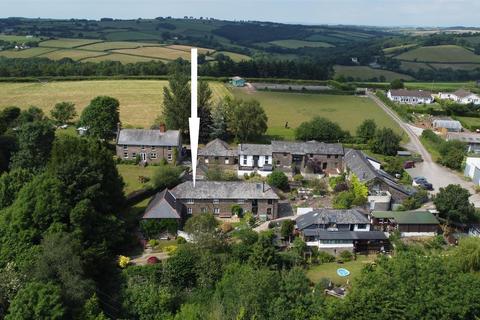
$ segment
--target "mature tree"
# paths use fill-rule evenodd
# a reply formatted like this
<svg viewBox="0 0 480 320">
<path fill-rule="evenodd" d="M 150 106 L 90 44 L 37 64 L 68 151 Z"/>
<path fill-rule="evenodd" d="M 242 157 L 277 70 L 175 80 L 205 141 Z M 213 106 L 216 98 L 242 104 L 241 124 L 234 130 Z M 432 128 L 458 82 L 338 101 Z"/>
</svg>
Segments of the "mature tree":
<svg viewBox="0 0 480 320">
<path fill-rule="evenodd" d="M 218 222 L 215 218 L 212 213 L 201 213 L 203 214 L 194 215 L 188 219 L 185 225 L 184 230 L 191 235 L 195 245 L 203 249 L 209 249 L 215 251 L 222 251 L 225 245 L 224 236 L 218 228 Z"/>
<path fill-rule="evenodd" d="M 277 295 L 280 281 L 278 273 L 264 268 L 255 269 L 247 265 L 241 265 L 233 264 L 228 267 L 221 281 L 218 283 L 215 294 L 215 302 L 221 306 L 219 319 L 270 319 L 270 310 L 269 305 Z"/>
<path fill-rule="evenodd" d="M 465 272 L 476 272 L 480 271 L 480 238 L 474 237 L 464 237 L 459 240 L 459 245 L 455 253 L 455 257 L 458 259 L 459 265 Z"/>
<path fill-rule="evenodd" d="M 390 86 L 391 89 L 403 89 L 404 87 L 404 81 L 400 79 L 393 79 L 395 80 L 391 81 Z"/>
<path fill-rule="evenodd" d="M 184 133 L 188 132 L 189 125 L 188 120 L 190 116 L 191 98 L 191 92 L 187 75 L 178 71 L 170 76 L 169 81 L 169 86 L 163 88 L 163 117 L 168 129 L 174 129 L 182 131 Z"/>
<path fill-rule="evenodd" d="M 335 196 L 333 200 L 333 208 L 338 209 L 348 209 L 352 207 L 353 203 L 355 200 L 355 196 L 352 191 L 342 191 Z"/>
<path fill-rule="evenodd" d="M 198 116 L 200 119 L 200 128 L 199 139 L 200 143 L 207 143 L 210 139 L 211 132 L 212 128 L 212 119 L 211 102 L 213 94 L 211 89 L 206 81 L 200 81 L 198 87 Z"/>
<path fill-rule="evenodd" d="M 12 128 L 16 123 L 16 121 L 20 115 L 21 111 L 20 108 L 16 107 L 8 107 L 0 111 L 0 135 L 4 133 L 8 128 Z"/>
<path fill-rule="evenodd" d="M 126 313 L 126 318 L 131 319 L 147 320 L 162 319 L 171 319 L 171 313 L 174 309 L 176 297 L 170 292 L 174 291 L 162 285 L 162 264 L 155 264 L 157 265 L 137 266 L 129 267 L 123 270 L 122 275 L 124 279 L 121 292 L 124 309 Z M 184 266 L 194 268 L 192 263 L 192 266 Z M 167 264 L 171 263 L 168 260 Z"/>
<path fill-rule="evenodd" d="M 274 234 L 270 230 L 260 233 L 257 242 L 253 246 L 251 255 L 249 261 L 251 265 L 257 268 L 268 267 L 273 267 L 277 263 L 277 259 L 276 250 L 273 242 L 274 240 Z"/>
<path fill-rule="evenodd" d="M 52 125 L 45 121 L 35 121 L 37 122 L 26 123 L 19 127 L 17 131 L 18 143 L 18 151 L 12 156 L 11 165 L 12 168 L 20 168 L 32 170 L 38 170 L 44 167 L 48 160 L 52 148 L 52 144 L 55 138 L 55 131 Z"/>
<path fill-rule="evenodd" d="M 234 107 L 231 117 L 229 126 L 230 130 L 237 140 L 240 142 L 254 141 L 266 133 L 268 117 L 258 101 L 254 100 L 250 100 L 248 101 L 238 101 L 233 103 Z"/>
<path fill-rule="evenodd" d="M 51 115 L 54 120 L 61 124 L 64 124 L 71 120 L 75 117 L 77 116 L 77 114 L 75 110 L 75 104 L 71 102 L 59 102 L 61 103 L 57 103 L 51 111 Z"/>
<path fill-rule="evenodd" d="M 475 209 L 473 204 L 469 202 L 470 192 L 459 185 L 451 184 L 444 188 L 440 188 L 439 193 L 434 196 L 433 201 L 441 217 L 447 220 L 447 223 L 455 222 L 460 223 L 466 223 L 472 221 L 475 213 Z"/>
<path fill-rule="evenodd" d="M 106 96 L 98 96 L 92 100 L 88 106 L 82 112 L 79 122 L 81 126 L 88 127 L 87 134 L 96 138 L 108 140 L 115 136 L 118 125 L 120 121 L 119 112 L 119 101 L 114 98 Z"/>
<path fill-rule="evenodd" d="M 83 308 L 83 319 L 86 320 L 108 320 L 108 319 L 103 312 L 100 305 L 100 300 L 99 300 L 97 295 L 93 294 L 86 302 Z"/>
<path fill-rule="evenodd" d="M 33 106 L 31 106 L 26 110 L 22 110 L 20 114 L 16 120 L 16 124 L 20 125 L 32 122 L 41 121 L 46 120 L 43 110 L 37 107 Z"/>
<path fill-rule="evenodd" d="M 18 193 L 24 185 L 32 180 L 33 174 L 29 170 L 23 169 L 16 169 L 6 173 L 2 174 L 0 177 L 0 210 L 9 206 L 13 203 Z"/>
<path fill-rule="evenodd" d="M 176 186 L 181 180 L 180 175 L 184 169 L 181 167 L 177 167 L 170 165 L 161 165 L 156 167 L 152 178 L 152 182 L 155 189 L 161 190 L 167 188 L 172 188 Z"/>
<path fill-rule="evenodd" d="M 220 101 L 219 101 L 212 111 L 212 124 L 210 136 L 211 139 L 215 139 L 218 138 L 223 140 L 227 140 L 230 135 L 228 126 L 229 126 L 231 115 L 232 105 L 233 99 L 227 96 Z"/>
<path fill-rule="evenodd" d="M 451 255 L 433 255 L 427 256 L 423 253 L 417 253 L 412 250 L 398 251 L 393 258 L 383 257 L 376 261 L 375 266 L 368 266 L 356 282 L 354 286 L 345 299 L 338 303 L 335 308 L 328 309 L 325 319 L 387 319 L 474 319 L 480 315 L 480 306 L 478 302 L 478 289 L 480 285 L 480 278 L 475 273 L 463 273 L 457 266 Z"/>
<path fill-rule="evenodd" d="M 197 273 L 196 266 L 201 252 L 196 247 L 189 245 L 183 245 L 178 247 L 174 254 L 166 261 L 164 272 L 165 282 L 172 286 L 176 286 L 183 289 L 195 287 L 197 279 Z"/>
<path fill-rule="evenodd" d="M 331 121 L 325 118 L 321 117 L 314 117 L 313 119 L 307 122 L 304 122 L 296 129 L 295 134 L 297 139 L 305 141 L 311 140 L 315 140 L 323 142 L 338 142 L 346 139 L 349 135 L 348 131 L 343 131 L 338 124 Z"/>
<path fill-rule="evenodd" d="M 113 160 L 111 151 L 102 143 L 93 139 L 87 139 L 62 135 L 55 140 L 52 150 L 52 155 L 47 168 L 48 172 L 59 179 L 65 187 L 63 191 L 67 196 L 67 198 L 72 205 L 78 204 L 81 200 L 90 199 L 95 209 L 103 213 L 116 213 L 123 208 L 123 181 L 119 173 Z"/>
<path fill-rule="evenodd" d="M 48 283 L 30 282 L 26 287 L 19 291 L 10 306 L 8 315 L 4 318 L 7 320 L 57 320 L 64 319 L 65 310 L 61 300 L 60 288 L 58 286 Z"/>
<path fill-rule="evenodd" d="M 370 147 L 373 152 L 385 155 L 391 156 L 396 155 L 397 151 L 400 149 L 400 145 L 401 137 L 395 133 L 392 129 L 388 128 L 382 128 L 377 131 L 374 137 L 370 142 Z"/>
<path fill-rule="evenodd" d="M 18 271 L 14 262 L 8 262 L 4 268 L 0 268 L 0 319 L 4 318 L 7 312 L 9 304 L 13 300 L 17 293 L 24 285 L 26 280 L 26 276 Z"/>
<path fill-rule="evenodd" d="M 441 156 L 439 160 L 440 163 L 452 169 L 459 170 L 461 169 L 464 158 L 467 153 L 467 148 L 466 144 L 460 141 L 443 141 L 439 146 L 439 152 Z"/>
<path fill-rule="evenodd" d="M 295 225 L 295 221 L 288 219 L 283 221 L 282 222 L 280 232 L 281 237 L 282 237 L 285 239 L 290 239 L 290 238 L 293 234 L 294 229 Z"/>
<path fill-rule="evenodd" d="M 17 141 L 15 136 L 12 132 L 11 134 L 0 135 L 0 173 L 6 171 L 9 167 L 11 161 L 11 157 L 13 153 L 17 150 Z"/>
<path fill-rule="evenodd" d="M 289 187 L 288 177 L 282 171 L 278 170 L 274 170 L 269 176 L 268 174 L 267 180 L 268 184 L 272 186 L 280 189 L 286 191 Z"/>
<path fill-rule="evenodd" d="M 373 119 L 367 119 L 362 122 L 362 124 L 356 129 L 356 134 L 358 138 L 362 143 L 366 143 L 372 139 L 375 135 L 377 129 L 377 125 Z"/>
<path fill-rule="evenodd" d="M 368 193 L 368 188 L 364 183 L 360 182 L 360 181 L 356 175 L 351 176 L 351 187 L 354 197 L 353 203 L 351 204 L 358 206 L 364 205 L 367 201 Z"/>
<path fill-rule="evenodd" d="M 71 310 L 81 308 L 86 301 L 93 293 L 94 285 L 91 281 L 86 279 L 83 269 L 81 256 L 82 248 L 79 240 L 72 234 L 61 232 L 62 233 L 47 234 L 42 241 L 40 248 L 40 253 L 36 261 L 34 272 L 35 277 L 42 282 L 49 282 L 57 284 L 61 289 L 62 299 Z"/>
</svg>

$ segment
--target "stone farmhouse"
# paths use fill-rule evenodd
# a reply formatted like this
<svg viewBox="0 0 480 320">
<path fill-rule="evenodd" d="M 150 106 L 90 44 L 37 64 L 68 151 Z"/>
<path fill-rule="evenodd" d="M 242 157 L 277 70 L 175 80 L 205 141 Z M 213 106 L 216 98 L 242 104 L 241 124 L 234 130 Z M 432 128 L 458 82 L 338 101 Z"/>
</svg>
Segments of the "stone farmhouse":
<svg viewBox="0 0 480 320">
<path fill-rule="evenodd" d="M 158 193 L 150 203 L 143 217 L 145 219 L 177 219 L 183 221 L 189 216 L 202 213 L 212 213 L 219 218 L 228 218 L 232 217 L 232 206 L 238 206 L 243 209 L 243 212 L 251 212 L 257 217 L 262 220 L 269 220 L 278 218 L 278 204 L 279 198 L 275 191 L 266 183 L 253 183 L 241 181 L 197 181 L 194 188 L 192 181 L 187 181 L 170 190 L 166 190 Z"/>
<path fill-rule="evenodd" d="M 391 101 L 404 104 L 416 105 L 419 104 L 430 104 L 434 102 L 434 99 L 432 93 L 428 91 L 418 90 L 397 89 L 399 90 L 388 90 L 387 96 Z"/>
<path fill-rule="evenodd" d="M 199 151 L 199 163 L 206 166 L 217 165 L 233 170 L 237 169 L 238 175 L 241 176 L 255 172 L 265 177 L 271 173 L 274 168 L 282 171 L 291 177 L 298 173 L 308 177 L 309 175 L 330 174 L 336 175 L 341 174 L 344 170 L 343 155 L 344 157 L 344 147 L 340 144 L 331 144 L 313 141 L 305 142 L 296 142 L 274 141 L 270 144 L 239 144 L 237 150 L 230 148 L 228 144 L 218 139 L 207 144 L 204 148 Z"/>
<path fill-rule="evenodd" d="M 158 163 L 164 159 L 169 163 L 173 163 L 180 160 L 182 147 L 182 143 L 180 131 L 176 130 L 167 130 L 163 124 L 159 129 L 153 129 L 149 130 L 145 129 L 118 129 L 116 143 L 116 156 L 123 160 L 135 160 L 138 156 L 143 163 Z"/>
</svg>

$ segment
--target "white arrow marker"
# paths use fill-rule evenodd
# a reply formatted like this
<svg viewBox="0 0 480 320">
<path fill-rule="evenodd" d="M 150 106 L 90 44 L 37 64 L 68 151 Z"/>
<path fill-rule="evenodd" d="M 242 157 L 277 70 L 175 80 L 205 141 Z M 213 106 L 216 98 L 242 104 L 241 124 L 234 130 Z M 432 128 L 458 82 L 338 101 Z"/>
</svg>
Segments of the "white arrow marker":
<svg viewBox="0 0 480 320">
<path fill-rule="evenodd" d="M 195 188 L 196 178 L 197 161 L 198 147 L 199 132 L 200 120 L 197 114 L 197 80 L 197 54 L 198 56 L 197 48 L 192 48 L 191 51 L 191 116 L 189 119 L 189 130 L 190 134 L 191 154 L 192 161 L 193 181 L 193 185 Z"/>
</svg>

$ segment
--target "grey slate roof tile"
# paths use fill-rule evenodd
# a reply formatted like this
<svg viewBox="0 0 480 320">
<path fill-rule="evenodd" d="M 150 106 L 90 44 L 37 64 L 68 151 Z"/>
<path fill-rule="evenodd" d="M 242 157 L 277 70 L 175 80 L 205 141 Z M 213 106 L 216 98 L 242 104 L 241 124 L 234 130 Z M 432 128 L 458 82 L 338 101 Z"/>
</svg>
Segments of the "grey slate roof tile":
<svg viewBox="0 0 480 320">
<path fill-rule="evenodd" d="M 177 186 L 171 191 L 176 199 L 279 199 L 278 195 L 275 192 L 268 184 L 258 183 L 254 183 L 239 181 L 197 181 L 195 187 L 193 187 L 193 181 L 187 181 Z"/>
<path fill-rule="evenodd" d="M 166 189 L 161 192 L 157 193 L 153 200 L 149 204 L 143 216 L 143 219 L 180 219 L 180 216 L 176 209 L 176 204 L 174 196 Z"/>
<path fill-rule="evenodd" d="M 296 219 L 296 223 L 299 230 L 307 228 L 313 224 L 326 224 L 330 223 L 343 224 L 369 224 L 368 218 L 360 211 L 356 209 L 329 209 L 321 208 L 323 209 L 314 210 L 308 213 L 304 214 L 300 216 Z"/>
<path fill-rule="evenodd" d="M 205 147 L 199 150 L 198 155 L 201 156 L 214 156 L 233 157 L 238 155 L 238 151 L 239 150 L 230 148 L 230 146 L 224 141 L 220 139 L 217 139 L 210 141 Z"/>
<path fill-rule="evenodd" d="M 334 155 L 344 155 L 344 150 L 342 144 L 336 143 L 326 143 L 314 141 L 302 142 L 278 141 L 271 141 L 273 153 L 289 153 L 299 155 L 311 154 Z"/>
<path fill-rule="evenodd" d="M 117 144 L 122 145 L 139 145 L 154 146 L 178 146 L 180 142 L 180 131 L 176 130 L 169 130 L 165 132 L 161 132 L 160 130 L 134 129 L 121 129 L 118 135 L 117 140 Z"/>
</svg>

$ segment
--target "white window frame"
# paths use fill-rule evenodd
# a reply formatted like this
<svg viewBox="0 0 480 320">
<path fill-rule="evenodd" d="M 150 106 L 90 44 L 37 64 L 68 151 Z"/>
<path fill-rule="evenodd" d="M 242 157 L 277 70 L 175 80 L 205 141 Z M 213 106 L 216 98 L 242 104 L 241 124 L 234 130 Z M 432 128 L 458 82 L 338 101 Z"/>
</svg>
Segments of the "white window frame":
<svg viewBox="0 0 480 320">
<path fill-rule="evenodd" d="M 209 158 L 207 157 L 205 157 L 205 163 L 208 164 L 209 162 Z"/>
<path fill-rule="evenodd" d="M 174 160 L 173 159 L 173 158 L 172 154 L 168 154 L 167 156 L 167 160 L 170 161 Z"/>
<path fill-rule="evenodd" d="M 128 150 L 128 145 L 123 145 L 123 150 Z"/>
<path fill-rule="evenodd" d="M 157 153 L 150 153 L 150 158 L 153 159 L 157 159 Z"/>
<path fill-rule="evenodd" d="M 227 164 L 228 166 L 229 162 L 229 158 L 225 158 L 225 164 Z"/>
<path fill-rule="evenodd" d="M 208 208 L 206 207 L 202 207 L 201 209 L 201 213 L 207 213 L 208 212 Z"/>
<path fill-rule="evenodd" d="M 141 148 L 141 150 L 145 150 L 145 145 L 142 145 Z"/>
<path fill-rule="evenodd" d="M 188 209 L 187 207 L 187 214 L 192 215 L 193 211 L 193 209 L 189 207 Z"/>
<path fill-rule="evenodd" d="M 151 151 L 156 151 L 156 147 L 155 146 L 151 146 Z"/>
<path fill-rule="evenodd" d="M 128 158 L 128 152 L 124 152 L 123 155 L 124 158 Z"/>
<path fill-rule="evenodd" d="M 219 199 L 214 199 L 213 202 L 213 204 L 219 204 L 220 200 L 219 202 Z"/>
<path fill-rule="evenodd" d="M 186 203 L 189 204 L 194 204 L 194 199 L 187 199 Z"/>
<path fill-rule="evenodd" d="M 167 146 L 167 150 L 170 151 L 172 150 L 172 146 Z"/>
<path fill-rule="evenodd" d="M 136 158 L 137 154 L 138 153 L 133 152 L 132 155 L 133 158 Z"/>
<path fill-rule="evenodd" d="M 218 208 L 214 208 L 213 213 L 217 215 L 220 214 L 220 209 Z"/>
<path fill-rule="evenodd" d="M 243 199 L 238 199 L 237 202 L 239 204 L 245 204 L 245 200 Z"/>
</svg>

